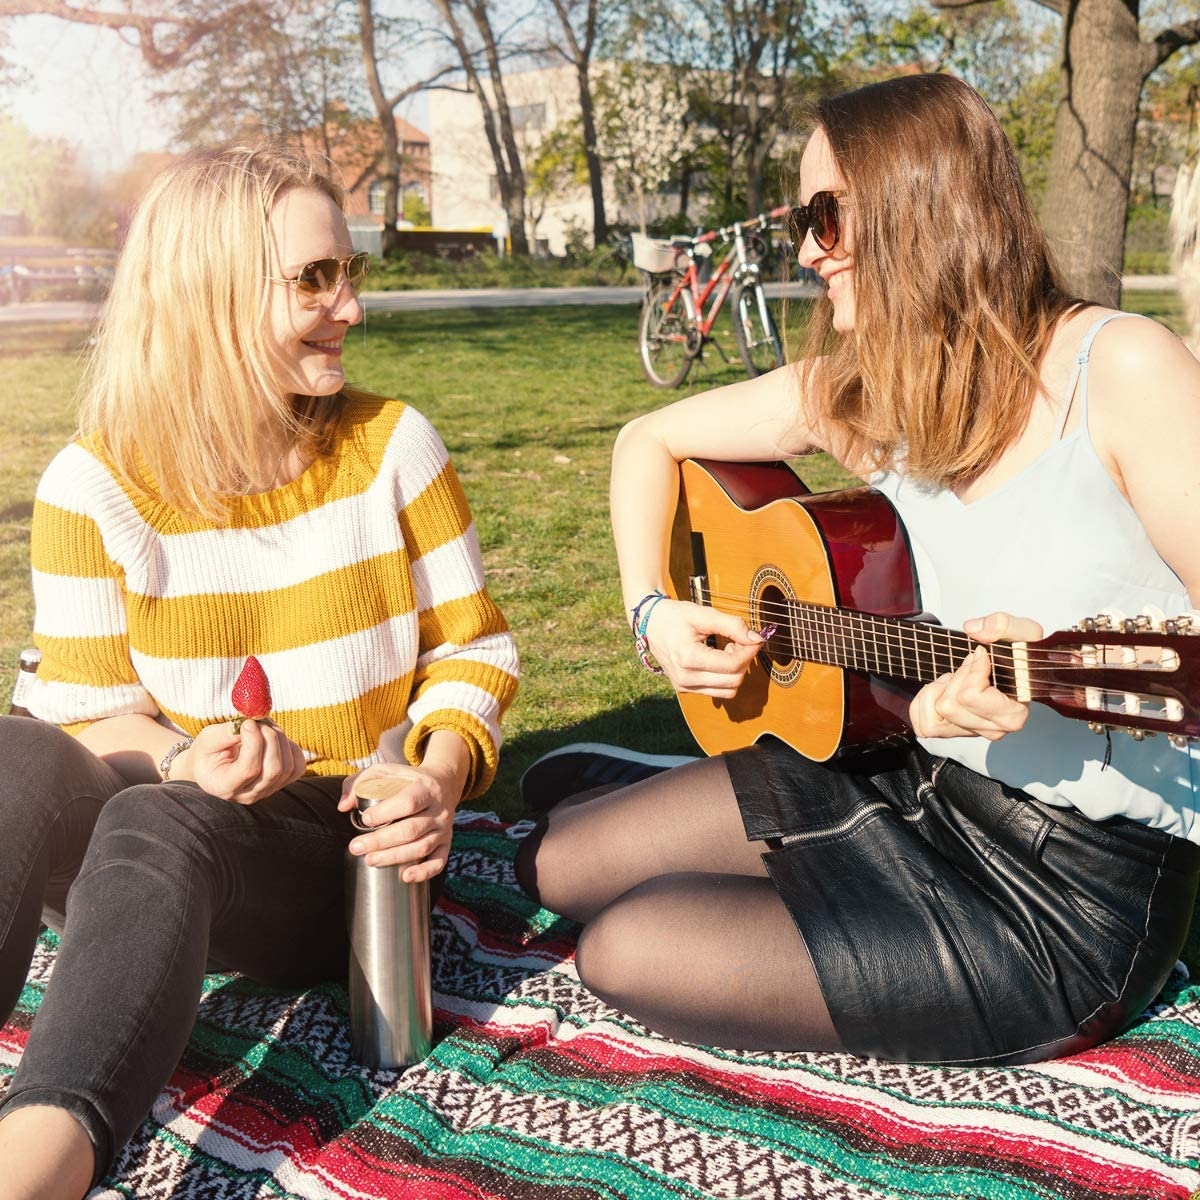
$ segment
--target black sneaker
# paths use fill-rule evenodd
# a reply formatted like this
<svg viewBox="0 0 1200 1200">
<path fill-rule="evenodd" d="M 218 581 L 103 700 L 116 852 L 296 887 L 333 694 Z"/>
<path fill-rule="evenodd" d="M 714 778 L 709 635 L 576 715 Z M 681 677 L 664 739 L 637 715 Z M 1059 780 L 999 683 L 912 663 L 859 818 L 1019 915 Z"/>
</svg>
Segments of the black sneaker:
<svg viewBox="0 0 1200 1200">
<path fill-rule="evenodd" d="M 643 754 L 622 747 L 597 743 L 577 743 L 564 746 L 542 756 L 529 766 L 520 779 L 522 798 L 527 807 L 534 812 L 545 812 L 566 798 L 600 786 L 627 786 L 691 761 L 693 757 Z"/>
</svg>

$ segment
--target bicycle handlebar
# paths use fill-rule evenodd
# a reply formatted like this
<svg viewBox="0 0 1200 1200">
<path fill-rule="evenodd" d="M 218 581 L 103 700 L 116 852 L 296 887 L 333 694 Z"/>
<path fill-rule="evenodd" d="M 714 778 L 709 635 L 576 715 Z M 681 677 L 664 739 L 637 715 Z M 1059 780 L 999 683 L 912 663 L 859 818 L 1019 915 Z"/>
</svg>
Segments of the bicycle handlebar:
<svg viewBox="0 0 1200 1200">
<path fill-rule="evenodd" d="M 791 205 L 782 205 L 740 222 L 689 237 L 676 235 L 670 241 L 681 249 L 689 250 L 695 246 L 733 239 L 738 233 L 746 233 L 769 227 L 773 221 L 787 216 L 791 210 Z"/>
<path fill-rule="evenodd" d="M 791 205 L 782 205 L 758 215 L 700 235 L 692 239 L 694 244 L 719 240 L 726 240 L 736 235 L 739 231 L 744 233 L 771 226 L 771 222 L 786 216 L 791 212 Z"/>
</svg>

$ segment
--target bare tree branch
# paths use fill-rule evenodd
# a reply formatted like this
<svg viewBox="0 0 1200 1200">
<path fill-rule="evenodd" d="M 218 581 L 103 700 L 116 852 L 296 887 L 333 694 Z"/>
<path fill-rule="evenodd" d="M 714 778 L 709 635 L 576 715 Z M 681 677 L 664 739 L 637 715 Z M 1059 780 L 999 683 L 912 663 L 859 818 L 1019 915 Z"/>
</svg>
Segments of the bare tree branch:
<svg viewBox="0 0 1200 1200">
<path fill-rule="evenodd" d="M 218 11 L 210 18 L 201 20 L 165 13 L 118 11 L 78 7 L 61 0 L 0 0 L 0 16 L 46 15 L 76 23 L 133 32 L 144 61 L 153 71 L 166 71 L 178 65 L 190 49 L 203 38 L 225 25 L 242 13 L 255 10 L 259 5 L 248 3 Z M 161 31 L 169 31 L 170 45 L 160 45 L 158 38 Z"/>
<path fill-rule="evenodd" d="M 1148 42 L 1144 43 L 1145 47 L 1142 60 L 1142 74 L 1144 79 L 1179 49 L 1200 42 L 1200 20 L 1193 20 L 1163 29 Z"/>
<path fill-rule="evenodd" d="M 991 0 L 930 0 L 931 6 L 936 9 L 958 9 L 970 7 L 989 2 Z M 1033 0 L 1033 2 L 1060 15 L 1064 15 L 1067 0 Z"/>
</svg>

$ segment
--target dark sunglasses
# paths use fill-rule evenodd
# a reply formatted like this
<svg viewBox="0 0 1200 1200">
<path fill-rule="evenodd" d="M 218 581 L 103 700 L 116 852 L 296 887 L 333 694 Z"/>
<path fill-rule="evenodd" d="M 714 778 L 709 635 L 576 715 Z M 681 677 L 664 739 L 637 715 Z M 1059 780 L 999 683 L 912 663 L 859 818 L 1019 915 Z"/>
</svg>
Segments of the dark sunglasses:
<svg viewBox="0 0 1200 1200">
<path fill-rule="evenodd" d="M 830 251 L 838 241 L 841 234 L 839 216 L 839 199 L 848 195 L 844 190 L 834 191 L 819 191 L 813 194 L 807 205 L 792 206 L 788 219 L 790 233 L 797 256 L 810 229 L 818 247 L 824 251 Z"/>
<path fill-rule="evenodd" d="M 298 300 L 304 307 L 314 307 L 332 302 L 338 291 L 343 275 L 355 294 L 359 292 L 369 268 L 369 255 L 365 252 L 359 252 L 345 259 L 326 258 L 305 264 L 295 276 L 276 280 L 295 285 Z"/>
</svg>

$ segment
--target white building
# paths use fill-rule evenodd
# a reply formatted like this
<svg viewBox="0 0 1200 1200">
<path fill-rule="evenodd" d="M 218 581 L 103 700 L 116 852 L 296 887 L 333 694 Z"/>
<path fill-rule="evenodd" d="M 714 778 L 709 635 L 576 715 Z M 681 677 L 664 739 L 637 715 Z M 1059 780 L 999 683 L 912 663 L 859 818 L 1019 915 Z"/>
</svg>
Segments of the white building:
<svg viewBox="0 0 1200 1200">
<path fill-rule="evenodd" d="M 473 94 L 434 90 L 429 97 L 428 129 L 432 154 L 432 209 L 439 227 L 491 226 L 501 235 L 508 223 L 500 201 L 495 168 L 485 132 L 480 104 Z M 578 95 L 573 68 L 565 66 L 505 75 L 506 92 L 523 163 L 527 167 L 536 146 L 550 129 L 579 115 Z M 591 198 L 584 188 L 577 195 L 548 206 L 536 228 L 526 226 L 531 246 L 556 255 L 565 252 L 565 222 L 572 217 L 591 227 Z"/>
</svg>

